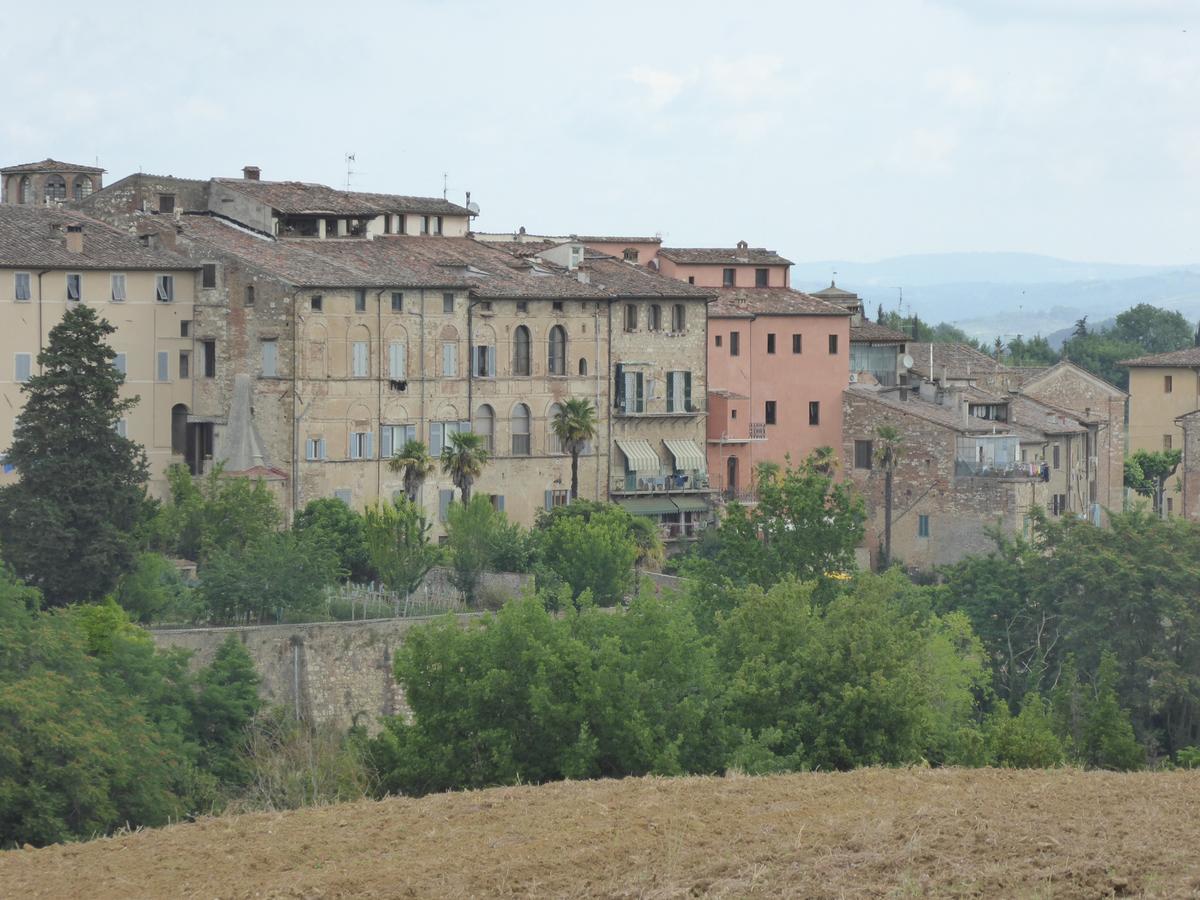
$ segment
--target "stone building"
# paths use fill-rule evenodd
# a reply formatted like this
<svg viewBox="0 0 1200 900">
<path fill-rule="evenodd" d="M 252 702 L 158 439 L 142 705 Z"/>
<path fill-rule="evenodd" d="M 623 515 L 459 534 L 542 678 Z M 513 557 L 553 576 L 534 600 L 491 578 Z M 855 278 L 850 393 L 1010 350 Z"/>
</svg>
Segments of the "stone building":
<svg viewBox="0 0 1200 900">
<path fill-rule="evenodd" d="M 850 372 L 852 380 L 894 386 L 908 383 L 909 367 L 905 364 L 908 335 L 871 321 L 866 314 L 863 302 L 857 294 L 837 287 L 832 279 L 829 287 L 812 293 L 815 298 L 842 307 L 850 313 Z"/>
<path fill-rule="evenodd" d="M 109 342 L 118 355 L 114 363 L 127 376 L 121 396 L 141 398 L 120 426 L 126 435 L 145 445 L 150 467 L 152 492 L 162 497 L 167 465 L 184 459 L 188 415 L 193 406 L 193 303 L 198 267 L 184 258 L 96 220 L 58 206 L 0 204 L 0 383 L 0 450 L 10 445 L 14 424 L 25 400 L 20 388 L 38 369 L 37 359 L 52 329 L 72 305 L 90 305 L 117 328 Z M 17 476 L 6 466 L 0 484 Z"/>
<path fill-rule="evenodd" d="M 68 163 L 48 158 L 39 162 L 15 165 L 0 169 L 0 204 L 9 205 L 42 206 L 71 201 L 83 200 L 102 187 L 104 170 L 99 167 Z"/>
</svg>

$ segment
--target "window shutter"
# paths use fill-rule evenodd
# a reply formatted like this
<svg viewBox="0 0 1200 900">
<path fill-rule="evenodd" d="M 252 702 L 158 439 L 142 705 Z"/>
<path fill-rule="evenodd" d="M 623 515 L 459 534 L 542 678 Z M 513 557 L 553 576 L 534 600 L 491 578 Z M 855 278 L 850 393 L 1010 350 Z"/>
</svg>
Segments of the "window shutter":
<svg viewBox="0 0 1200 900">
<path fill-rule="evenodd" d="M 370 459 L 374 458 L 374 432 L 366 432 L 366 446 L 364 458 Z"/>
<path fill-rule="evenodd" d="M 690 411 L 692 408 L 692 374 L 689 370 L 683 373 L 683 395 L 684 411 Z"/>
<path fill-rule="evenodd" d="M 23 383 L 29 380 L 31 373 L 31 364 L 32 358 L 31 354 L 24 353 L 20 353 L 15 355 L 15 381 L 19 383 Z"/>
<path fill-rule="evenodd" d="M 127 374 L 126 353 L 117 353 L 114 360 L 114 368 L 123 375 Z"/>
<path fill-rule="evenodd" d="M 443 435 L 443 423 L 439 422 L 432 422 L 430 426 L 430 451 L 431 455 L 438 456 L 441 454 L 444 440 Z"/>
<path fill-rule="evenodd" d="M 645 405 L 643 386 L 643 373 L 636 373 L 636 400 L 635 411 L 640 412 L 644 410 Z"/>
<path fill-rule="evenodd" d="M 405 364 L 404 353 L 404 345 L 398 342 L 394 342 L 389 345 L 389 372 L 392 379 L 400 380 L 404 377 Z"/>
<path fill-rule="evenodd" d="M 620 409 L 624 409 L 625 391 L 625 380 L 622 365 L 618 363 L 614 368 L 615 387 L 614 396 L 614 407 Z"/>
<path fill-rule="evenodd" d="M 320 438 L 318 442 L 318 459 L 324 460 L 326 457 L 326 442 L 324 438 Z"/>
<path fill-rule="evenodd" d="M 159 351 L 157 354 L 157 381 L 164 382 L 169 380 L 169 357 L 167 351 Z"/>
<path fill-rule="evenodd" d="M 381 431 L 381 458 L 390 458 L 394 455 L 393 446 L 393 426 L 382 426 Z"/>
<path fill-rule="evenodd" d="M 544 493 L 544 508 L 548 511 L 553 508 L 553 490 L 546 490 Z"/>
<path fill-rule="evenodd" d="M 449 508 L 452 501 L 454 493 L 453 489 L 441 489 L 439 492 L 439 519 L 443 522 L 447 521 Z"/>
<path fill-rule="evenodd" d="M 349 459 L 358 459 L 358 451 L 356 437 L 356 433 L 352 431 L 349 434 L 348 451 L 347 455 Z"/>
<path fill-rule="evenodd" d="M 490 352 L 488 354 L 488 377 L 496 377 L 496 355 L 495 348 L 489 348 Z"/>
<path fill-rule="evenodd" d="M 456 344 L 448 342 L 443 344 L 443 376 L 448 377 L 452 377 L 456 375 Z"/>
<path fill-rule="evenodd" d="M 505 499 L 504 495 L 496 495 L 496 508 L 500 511 L 505 511 Z"/>
</svg>

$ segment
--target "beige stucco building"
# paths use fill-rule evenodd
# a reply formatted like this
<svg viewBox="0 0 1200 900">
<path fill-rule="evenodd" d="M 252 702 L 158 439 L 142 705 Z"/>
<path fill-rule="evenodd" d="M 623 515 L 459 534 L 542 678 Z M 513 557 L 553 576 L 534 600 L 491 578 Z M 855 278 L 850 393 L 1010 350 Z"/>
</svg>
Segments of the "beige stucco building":
<svg viewBox="0 0 1200 900">
<path fill-rule="evenodd" d="M 72 305 L 90 305 L 117 328 L 109 341 L 117 354 L 116 365 L 127 375 L 121 396 L 140 398 L 121 425 L 127 435 L 145 446 L 150 466 L 152 492 L 162 495 L 166 466 L 184 458 L 187 416 L 193 402 L 192 366 L 195 352 L 192 330 L 196 267 L 184 258 L 100 222 L 56 206 L 2 204 L 0 212 L 0 448 L 10 446 L 14 424 L 24 402 L 21 385 L 38 370 L 37 358 L 51 330 Z M 6 466 L 0 484 L 17 478 Z"/>
</svg>

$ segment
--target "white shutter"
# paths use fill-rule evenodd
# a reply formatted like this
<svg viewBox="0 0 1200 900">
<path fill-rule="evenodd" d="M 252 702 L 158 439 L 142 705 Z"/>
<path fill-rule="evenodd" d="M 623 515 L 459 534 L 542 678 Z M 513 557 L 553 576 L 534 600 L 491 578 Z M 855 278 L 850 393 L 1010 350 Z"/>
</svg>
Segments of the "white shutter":
<svg viewBox="0 0 1200 900">
<path fill-rule="evenodd" d="M 15 356 L 15 363 L 14 380 L 18 383 L 23 383 L 28 381 L 31 375 L 32 355 L 28 353 L 17 353 Z"/>
<path fill-rule="evenodd" d="M 381 426 L 381 458 L 388 459 L 394 455 L 393 444 L 393 438 L 394 426 L 386 426 Z"/>
<path fill-rule="evenodd" d="M 365 435 L 365 449 L 364 458 L 369 459 L 374 459 L 374 432 L 367 432 Z"/>
<path fill-rule="evenodd" d="M 389 373 L 391 378 L 395 380 L 402 380 L 405 376 L 405 344 L 398 342 L 394 342 L 389 345 Z"/>
<path fill-rule="evenodd" d="M 277 375 L 277 342 L 274 340 L 263 340 L 260 344 L 261 348 L 262 364 L 262 376 L 273 377 Z"/>
<path fill-rule="evenodd" d="M 367 377 L 369 365 L 369 352 L 367 342 L 354 342 L 353 347 L 352 366 L 353 364 L 352 375 L 355 377 Z"/>
<path fill-rule="evenodd" d="M 159 351 L 157 354 L 157 370 L 156 375 L 159 382 L 164 382 L 169 380 L 169 356 L 167 351 Z"/>
<path fill-rule="evenodd" d="M 439 422 L 432 422 L 430 426 L 430 454 L 437 457 L 441 454 L 444 440 L 443 427 L 443 423 Z"/>
<path fill-rule="evenodd" d="M 496 348 L 490 346 L 488 354 L 488 371 L 487 373 L 489 377 L 496 377 Z"/>
<path fill-rule="evenodd" d="M 323 437 L 318 440 L 318 459 L 322 460 L 326 459 L 326 442 Z"/>
<path fill-rule="evenodd" d="M 453 377 L 457 375 L 457 362 L 456 345 L 450 341 L 443 344 L 443 357 L 442 374 L 446 377 Z"/>
<path fill-rule="evenodd" d="M 127 359 L 125 353 L 116 353 L 114 361 L 114 368 L 123 375 L 127 375 Z"/>
</svg>

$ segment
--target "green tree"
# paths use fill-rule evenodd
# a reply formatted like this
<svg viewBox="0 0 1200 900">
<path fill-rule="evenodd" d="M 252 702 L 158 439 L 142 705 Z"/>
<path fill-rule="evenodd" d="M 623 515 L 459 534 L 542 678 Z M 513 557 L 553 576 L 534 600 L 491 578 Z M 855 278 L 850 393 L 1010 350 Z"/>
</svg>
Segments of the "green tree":
<svg viewBox="0 0 1200 900">
<path fill-rule="evenodd" d="M 263 538 L 277 529 L 282 521 L 282 514 L 270 490 L 262 480 L 224 474 L 222 466 L 217 464 L 207 475 L 194 477 L 183 465 L 174 465 L 168 471 L 169 499 L 159 508 L 150 527 L 150 541 L 157 549 L 203 563 L 218 551 L 240 549 Z"/>
<path fill-rule="evenodd" d="M 647 517 L 634 516 L 618 505 L 597 501 L 577 500 L 570 504 L 538 512 L 535 525 L 535 536 L 551 528 L 563 518 L 577 517 L 587 521 L 593 516 L 603 512 L 623 522 L 626 530 L 636 549 L 635 567 L 640 570 L 658 571 L 665 560 L 665 551 L 658 525 L 655 521 Z"/>
<path fill-rule="evenodd" d="M 428 476 L 436 469 L 437 461 L 429 454 L 426 446 L 423 442 L 414 439 L 406 442 L 404 446 L 389 462 L 390 471 L 402 473 L 405 493 L 410 502 L 417 503 L 421 487 Z"/>
<path fill-rule="evenodd" d="M 494 508 L 488 498 L 477 495 L 466 504 L 452 503 L 449 507 L 446 526 L 447 536 L 446 548 L 448 552 L 452 583 L 466 598 L 468 603 L 473 604 L 479 600 L 479 589 L 484 572 L 494 569 L 498 544 L 509 525 L 505 513 Z"/>
<path fill-rule="evenodd" d="M 1084 746 L 1085 762 L 1092 767 L 1124 771 L 1143 768 L 1145 764 L 1145 752 L 1137 741 L 1127 712 L 1120 707 L 1117 691 L 1117 657 L 1110 651 L 1104 651 L 1097 674 L 1095 698 L 1088 711 L 1084 731 Z"/>
<path fill-rule="evenodd" d="M 579 474 L 578 469 L 579 456 L 589 441 L 595 438 L 597 431 L 595 409 L 587 398 L 569 398 L 561 405 L 551 424 L 552 429 L 562 446 L 571 456 L 571 481 L 570 496 L 573 501 L 578 497 Z"/>
<path fill-rule="evenodd" d="M 476 479 L 481 475 L 489 457 L 481 436 L 472 432 L 458 432 L 450 434 L 442 452 L 441 463 L 443 472 L 451 478 L 453 484 L 459 488 L 463 505 L 469 504 L 471 498 L 471 489 Z"/>
<path fill-rule="evenodd" d="M 1165 516 L 1165 504 L 1164 500 L 1167 480 L 1173 475 L 1182 461 L 1182 451 L 1177 449 L 1151 452 L 1143 450 L 1136 450 L 1124 463 L 1124 485 L 1140 495 L 1151 498 L 1153 511 L 1160 516 Z"/>
<path fill-rule="evenodd" d="M 637 547 L 630 533 L 629 516 L 624 511 L 609 508 L 594 513 L 590 516 L 563 516 L 554 520 L 543 530 L 539 531 L 539 551 L 543 564 L 571 588 L 572 599 L 577 599 L 587 590 L 597 605 L 608 606 L 618 604 L 634 584 L 634 564 L 638 554 Z"/>
<path fill-rule="evenodd" d="M 363 516 L 338 498 L 319 498 L 309 502 L 295 518 L 293 529 L 298 532 L 313 530 L 320 532 L 338 556 L 341 568 L 347 572 L 350 580 L 357 582 L 369 582 L 375 578 L 377 570 L 373 568 L 367 545 Z"/>
<path fill-rule="evenodd" d="M 212 662 L 198 674 L 192 703 L 193 727 L 200 746 L 199 764 L 226 785 L 243 785 L 249 774 L 241 753 L 245 731 L 261 707 L 258 691 L 260 679 L 248 652 L 238 639 L 230 635 L 217 650 Z"/>
<path fill-rule="evenodd" d="M 1137 344 L 1145 354 L 1154 354 L 1187 348 L 1193 344 L 1193 333 L 1190 323 L 1179 312 L 1165 310 L 1145 303 L 1141 303 L 1119 314 L 1113 326 L 1108 332 L 1115 340 Z"/>
<path fill-rule="evenodd" d="M 885 517 L 884 548 L 882 568 L 890 567 L 892 560 L 893 483 L 895 470 L 900 458 L 902 440 L 898 429 L 890 425 L 880 425 L 876 430 L 875 462 L 885 472 L 884 497 Z"/>
<path fill-rule="evenodd" d="M 404 498 L 398 498 L 391 504 L 377 503 L 367 508 L 363 517 L 363 531 L 371 565 L 389 589 L 400 592 L 410 592 L 416 589 L 426 574 L 438 559 L 438 550 L 429 541 L 430 525 L 416 504 Z"/>
<path fill-rule="evenodd" d="M 1019 335 L 1008 343 L 1006 364 L 1014 366 L 1049 366 L 1059 361 L 1059 353 L 1053 349 L 1046 338 L 1040 335 L 1025 340 Z"/>
<path fill-rule="evenodd" d="M 19 473 L 20 481 L 0 489 L 0 548 L 19 576 L 38 588 L 50 606 L 97 600 L 111 591 L 120 576 L 133 568 L 137 549 L 133 534 L 144 512 L 147 465 L 142 446 L 117 433 L 118 424 L 139 399 L 118 396 L 125 377 L 114 366 L 115 353 L 106 341 L 115 329 L 89 306 L 80 305 L 68 310 L 49 334 L 48 343 L 38 356 L 39 371 L 22 386 L 26 404 L 16 420 L 13 440 L 5 458 Z"/>
<path fill-rule="evenodd" d="M 1054 729 L 1052 716 L 1047 704 L 1037 692 L 1031 692 L 1024 697 L 1020 713 L 1013 717 L 1006 704 L 1000 704 L 989 718 L 985 729 L 988 751 L 993 764 L 1001 767 L 1024 768 L 1047 768 L 1061 765 L 1065 760 L 1064 748 Z"/>
<path fill-rule="evenodd" d="M 113 595 L 114 599 L 135 621 L 146 625 L 161 621 L 190 621 L 196 613 L 192 598 L 192 588 L 187 585 L 173 563 L 158 553 L 147 552 L 138 555 L 133 569 L 120 578 Z"/>
</svg>

